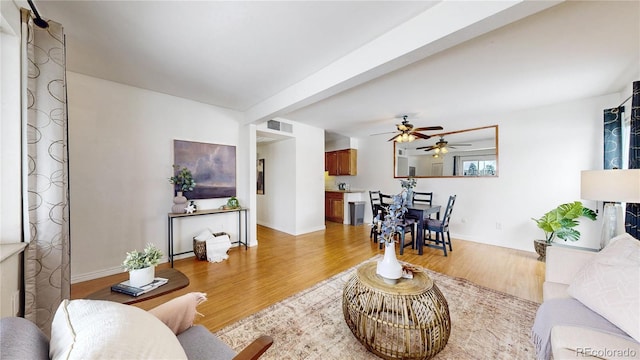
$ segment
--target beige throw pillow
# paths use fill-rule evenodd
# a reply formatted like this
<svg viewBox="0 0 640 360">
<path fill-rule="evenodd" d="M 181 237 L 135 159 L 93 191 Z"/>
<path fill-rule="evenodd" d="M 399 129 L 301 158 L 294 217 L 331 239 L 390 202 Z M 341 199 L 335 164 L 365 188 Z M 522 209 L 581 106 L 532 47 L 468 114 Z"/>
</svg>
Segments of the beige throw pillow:
<svg viewBox="0 0 640 360">
<path fill-rule="evenodd" d="M 610 244 L 594 256 L 594 260 L 586 265 L 579 271 L 567 290 L 570 295 L 624 331 L 636 340 L 640 342 L 640 242 L 626 233 L 613 239 Z"/>
<path fill-rule="evenodd" d="M 91 300 L 63 300 L 56 312 L 53 319 L 49 354 L 51 359 L 187 359 L 186 355 L 177 338 L 158 318 L 137 307 L 107 301 Z"/>
</svg>

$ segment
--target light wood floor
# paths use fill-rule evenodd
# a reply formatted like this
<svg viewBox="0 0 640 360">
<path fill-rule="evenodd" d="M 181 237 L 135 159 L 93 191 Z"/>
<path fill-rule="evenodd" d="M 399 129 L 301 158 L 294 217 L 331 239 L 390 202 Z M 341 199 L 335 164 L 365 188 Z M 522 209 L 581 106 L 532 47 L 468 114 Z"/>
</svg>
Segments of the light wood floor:
<svg viewBox="0 0 640 360">
<path fill-rule="evenodd" d="M 137 304 L 140 308 L 149 309 L 184 293 L 195 291 L 208 293 L 208 300 L 197 308 L 206 317 L 200 317 L 195 321 L 214 331 L 245 317 L 383 252 L 369 238 L 369 225 L 351 226 L 328 222 L 325 230 L 299 236 L 293 236 L 264 227 L 258 226 L 258 246 L 249 249 L 233 248 L 229 252 L 229 259 L 220 263 L 211 263 L 190 258 L 176 261 L 174 267 L 184 273 L 191 281 L 187 288 Z M 537 261 L 537 255 L 533 253 L 453 239 L 453 251 L 445 258 L 440 250 L 425 248 L 422 257 L 409 247 L 399 259 L 448 275 L 465 278 L 477 284 L 537 302 L 542 302 L 542 283 L 544 279 L 544 263 Z M 124 273 L 103 278 L 75 284 L 71 288 L 72 298 L 81 298 L 101 288 L 126 279 L 128 275 Z"/>
</svg>

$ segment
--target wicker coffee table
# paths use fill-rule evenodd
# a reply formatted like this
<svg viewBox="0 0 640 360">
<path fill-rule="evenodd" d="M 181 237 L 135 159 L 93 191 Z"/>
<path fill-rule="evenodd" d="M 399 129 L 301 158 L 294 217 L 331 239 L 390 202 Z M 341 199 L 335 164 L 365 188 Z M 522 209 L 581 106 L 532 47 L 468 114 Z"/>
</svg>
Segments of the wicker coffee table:
<svg viewBox="0 0 640 360">
<path fill-rule="evenodd" d="M 413 279 L 400 279 L 396 285 L 388 285 L 376 273 L 377 262 L 370 262 L 361 266 L 345 285 L 343 295 L 343 311 L 346 322 L 354 335 L 368 350 L 385 359 L 430 359 L 446 346 L 451 330 L 451 323 L 447 301 L 439 289 L 424 272 L 414 272 Z"/>
</svg>

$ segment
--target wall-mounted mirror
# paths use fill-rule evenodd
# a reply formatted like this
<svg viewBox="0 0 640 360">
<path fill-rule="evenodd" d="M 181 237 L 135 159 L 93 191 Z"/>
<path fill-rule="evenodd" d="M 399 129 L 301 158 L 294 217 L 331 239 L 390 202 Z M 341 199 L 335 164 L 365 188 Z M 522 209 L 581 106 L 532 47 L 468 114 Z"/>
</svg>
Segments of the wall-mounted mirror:
<svg viewBox="0 0 640 360">
<path fill-rule="evenodd" d="M 414 177 L 419 178 L 442 177 L 498 177 L 498 125 L 484 127 L 434 134 L 429 140 L 419 139 L 412 142 L 400 143 L 394 142 L 394 178 Z"/>
</svg>

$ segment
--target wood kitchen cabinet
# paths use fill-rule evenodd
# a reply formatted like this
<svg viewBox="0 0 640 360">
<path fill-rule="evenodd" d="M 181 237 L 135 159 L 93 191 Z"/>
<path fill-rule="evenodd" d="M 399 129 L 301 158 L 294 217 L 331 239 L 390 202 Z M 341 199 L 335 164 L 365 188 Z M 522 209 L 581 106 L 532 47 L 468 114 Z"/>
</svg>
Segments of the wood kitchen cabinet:
<svg viewBox="0 0 640 360">
<path fill-rule="evenodd" d="M 343 150 L 333 151 L 325 153 L 325 171 L 328 171 L 329 175 L 335 176 L 338 175 L 357 175 L 357 149 L 345 149 Z"/>
<path fill-rule="evenodd" d="M 344 198 L 343 193 L 337 192 L 329 192 L 328 190 L 325 194 L 325 219 L 329 221 L 343 223 L 344 219 Z"/>
</svg>

